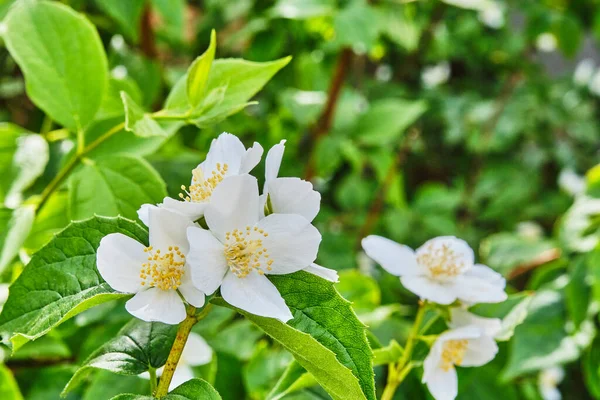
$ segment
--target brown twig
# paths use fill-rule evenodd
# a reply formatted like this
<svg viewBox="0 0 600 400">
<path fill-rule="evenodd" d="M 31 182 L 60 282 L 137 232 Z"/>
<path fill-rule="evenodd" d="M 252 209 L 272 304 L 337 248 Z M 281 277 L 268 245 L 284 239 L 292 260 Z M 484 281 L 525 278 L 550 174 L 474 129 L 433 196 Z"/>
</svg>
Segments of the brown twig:
<svg viewBox="0 0 600 400">
<path fill-rule="evenodd" d="M 327 101 L 320 117 L 310 131 L 310 135 L 308 145 L 309 158 L 305 173 L 305 179 L 309 180 L 313 178 L 315 173 L 314 161 L 314 150 L 322 137 L 328 133 L 331 128 L 338 99 L 351 62 L 353 57 L 353 53 L 351 49 L 345 47 L 339 55 L 337 61 L 336 68 L 329 87 Z"/>
<path fill-rule="evenodd" d="M 148 4 L 145 8 L 141 17 L 140 24 L 140 47 L 142 51 L 145 56 L 151 59 L 157 59 L 158 54 L 154 32 L 152 26 L 152 15 L 150 6 Z"/>
<path fill-rule="evenodd" d="M 401 166 L 409 153 L 411 149 L 411 145 L 418 136 L 418 132 L 413 132 L 406 135 L 404 140 L 397 152 L 395 158 L 390 166 L 382 183 L 367 213 L 367 216 L 364 223 L 359 230 L 356 244 L 356 248 L 360 248 L 361 239 L 370 234 L 382 211 L 388 191 L 398 170 Z"/>
<path fill-rule="evenodd" d="M 559 259 L 561 255 L 561 250 L 557 248 L 553 248 L 542 252 L 538 256 L 531 260 L 525 263 L 519 265 L 510 272 L 508 276 L 508 280 L 512 280 L 540 266 L 555 260 Z"/>
</svg>

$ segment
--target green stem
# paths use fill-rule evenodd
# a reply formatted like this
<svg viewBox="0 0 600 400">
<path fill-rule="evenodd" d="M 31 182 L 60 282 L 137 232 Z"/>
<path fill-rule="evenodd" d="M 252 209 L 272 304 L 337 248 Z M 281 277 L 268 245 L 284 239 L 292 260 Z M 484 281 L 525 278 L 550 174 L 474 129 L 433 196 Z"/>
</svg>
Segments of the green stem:
<svg viewBox="0 0 600 400">
<path fill-rule="evenodd" d="M 106 140 L 123 129 L 124 125 L 124 122 L 115 126 L 82 149 L 77 151 L 77 152 L 64 166 L 43 191 L 37 205 L 37 210 L 41 209 L 51 196 L 61 185 L 83 158 L 90 152 Z M 82 138 L 78 138 L 78 143 L 83 143 Z"/>
<path fill-rule="evenodd" d="M 212 303 L 208 303 L 201 312 L 196 315 L 196 307 L 188 306 L 186 319 L 180 324 L 177 333 L 176 338 L 171 349 L 157 388 L 155 396 L 160 399 L 168 394 L 169 387 L 178 363 L 188 338 L 193 326 L 207 315 L 212 307 Z"/>
<path fill-rule="evenodd" d="M 150 382 L 150 394 L 153 395 L 156 390 L 157 386 L 157 378 L 156 369 L 151 367 L 149 368 Z"/>
<path fill-rule="evenodd" d="M 414 349 L 415 344 L 418 340 L 420 328 L 428 305 L 424 302 L 420 302 L 414 323 L 409 333 L 402 357 L 397 364 L 393 363 L 389 364 L 388 369 L 388 377 L 386 386 L 382 395 L 381 400 L 392 400 L 398 387 L 409 373 L 413 366 L 411 362 L 412 353 Z"/>
</svg>

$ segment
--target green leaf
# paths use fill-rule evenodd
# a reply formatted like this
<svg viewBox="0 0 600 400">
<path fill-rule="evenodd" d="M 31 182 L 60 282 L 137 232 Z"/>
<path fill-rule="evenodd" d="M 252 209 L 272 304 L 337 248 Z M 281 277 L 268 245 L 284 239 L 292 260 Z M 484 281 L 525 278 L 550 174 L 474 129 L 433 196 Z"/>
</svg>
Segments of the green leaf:
<svg viewBox="0 0 600 400">
<path fill-rule="evenodd" d="M 34 222 L 30 232 L 23 246 L 30 254 L 38 250 L 50 241 L 54 235 L 66 227 L 70 222 L 68 214 L 68 193 L 65 191 L 56 192 L 49 198 L 44 207 L 36 214 Z"/>
<path fill-rule="evenodd" d="M 138 37 L 140 22 L 140 18 L 145 5 L 145 0 L 129 0 L 125 1 L 119 0 L 99 0 L 95 1 L 95 4 L 118 23 L 120 29 L 125 36 L 135 42 L 138 42 Z"/>
<path fill-rule="evenodd" d="M 43 1 L 24 1 L 16 3 L 5 19 L 7 30 L 3 36 L 9 51 L 20 67 L 25 77 L 27 94 L 35 104 L 60 124 L 72 130 L 78 130 L 87 125 L 93 119 L 101 104 L 107 83 L 107 60 L 100 38 L 94 26 L 84 17 L 70 8 L 57 2 Z"/>
<path fill-rule="evenodd" d="M 138 136 L 142 137 L 163 136 L 167 136 L 167 134 L 153 117 L 150 113 L 146 113 L 141 106 L 138 105 L 126 92 L 122 91 L 120 94 L 125 110 L 125 130 L 132 132 Z"/>
<path fill-rule="evenodd" d="M 87 160 L 81 169 L 71 176 L 69 183 L 69 206 L 71 219 L 76 220 L 84 219 L 97 214 L 108 216 L 115 216 L 120 215 L 132 219 L 137 219 L 137 211 L 142 204 L 149 203 L 153 204 L 160 203 L 167 194 L 165 184 L 158 173 L 143 159 L 129 155 L 100 157 L 96 160 Z"/>
<path fill-rule="evenodd" d="M 558 365 L 575 360 L 579 357 L 581 350 L 589 345 L 595 333 L 593 323 L 589 322 L 582 325 L 582 329 L 571 336 L 567 334 L 565 327 L 566 312 L 563 297 L 560 292 L 549 290 L 544 290 L 537 293 L 534 297 L 529 308 L 529 313 L 525 321 L 516 328 L 511 344 L 509 359 L 502 375 L 503 380 L 510 380 L 527 373 L 543 369 L 551 365 Z"/>
<path fill-rule="evenodd" d="M 489 318 L 498 318 L 502 319 L 501 329 L 494 339 L 500 341 L 508 341 L 513 335 L 516 327 L 524 321 L 528 314 L 528 309 L 533 298 L 533 294 L 528 292 L 523 292 L 508 296 L 508 299 L 503 302 L 494 304 L 480 304 L 471 308 L 470 311 L 478 315 Z"/>
<path fill-rule="evenodd" d="M 207 382 L 201 379 L 195 378 L 184 383 L 176 388 L 167 395 L 161 398 L 165 400 L 196 400 L 200 399 L 205 400 L 220 400 L 222 399 L 218 392 Z M 155 397 L 130 394 L 123 394 L 112 398 L 111 400 L 154 400 Z"/>
<path fill-rule="evenodd" d="M 250 99 L 281 69 L 291 60 L 290 56 L 275 61 L 267 62 L 253 62 L 240 59 L 216 59 L 211 66 L 206 87 L 204 91 L 205 95 L 198 108 L 203 114 L 192 117 L 193 122 L 201 127 L 218 122 L 246 107 Z M 187 74 L 185 74 L 172 89 L 166 101 L 165 109 L 172 112 L 185 113 L 191 109 L 187 93 Z M 218 93 L 225 88 L 221 101 L 206 110 L 204 106 L 215 101 L 214 97 L 222 97 L 210 93 Z M 188 116 L 182 114 L 182 119 Z"/>
<path fill-rule="evenodd" d="M 582 363 L 584 376 L 587 388 L 590 393 L 596 399 L 600 398 L 600 338 L 596 337 L 592 344 L 583 357 Z"/>
<path fill-rule="evenodd" d="M 4 365 L 0 365 L 0 398 L 8 400 L 23 400 L 23 397 L 19 389 L 19 387 L 10 369 Z"/>
<path fill-rule="evenodd" d="M 287 325 L 275 319 L 256 316 L 238 309 L 237 311 L 254 323 L 293 354 L 299 364 L 314 376 L 317 381 L 335 399 L 375 399 L 372 363 L 372 352 L 367 341 L 364 326 L 357 318 L 348 301 L 342 298 L 331 283 L 303 271 L 294 274 L 269 277 L 284 298 L 294 317 Z M 233 308 L 221 299 L 212 300 L 218 304 Z"/>
<path fill-rule="evenodd" d="M 110 372 L 102 370 L 95 373 L 91 380 L 90 384 L 86 388 L 85 393 L 82 400 L 93 400 L 108 399 L 123 393 L 132 393 L 143 394 L 148 393 L 149 385 L 148 379 L 144 379 L 136 376 L 126 376 L 114 374 Z"/>
<path fill-rule="evenodd" d="M 259 399 L 265 399 L 273 386 L 289 364 L 293 359 L 290 353 L 278 346 L 270 348 L 266 342 L 262 342 L 255 350 L 254 355 L 244 367 L 243 371 L 244 385 L 250 398 Z"/>
<path fill-rule="evenodd" d="M 0 274 L 16 256 L 29 233 L 33 223 L 35 212 L 34 208 L 30 206 L 24 206 L 14 210 L 0 208 Z"/>
<path fill-rule="evenodd" d="M 334 21 L 335 31 L 335 41 L 338 46 L 343 47 L 351 47 L 357 52 L 363 54 L 371 49 L 374 45 L 379 35 L 381 25 L 379 22 L 379 13 L 375 12 L 374 8 L 366 4 L 360 4 L 360 2 L 356 2 L 345 8 L 335 15 Z"/>
<path fill-rule="evenodd" d="M 62 395 L 64 396 L 78 385 L 94 370 L 101 369 L 110 371 L 117 374 L 136 376 L 152 368 L 156 369 L 163 366 L 166 361 L 176 336 L 178 326 L 154 322 L 150 323 L 136 319 L 133 319 L 121 329 L 117 335 L 94 352 L 90 356 L 77 371 L 64 389 Z"/>
<path fill-rule="evenodd" d="M 569 282 L 565 288 L 565 299 L 566 305 L 570 319 L 575 325 L 575 329 L 579 329 L 580 325 L 587 319 L 591 300 L 591 289 L 588 284 L 588 265 L 593 263 L 594 257 L 590 253 L 589 259 L 583 256 L 573 257 L 568 267 L 569 273 Z"/>
<path fill-rule="evenodd" d="M 365 145 L 384 146 L 397 143 L 406 129 L 416 121 L 428 108 L 427 104 L 423 100 L 412 101 L 392 98 L 374 102 L 369 109 L 358 121 L 355 131 L 355 135 L 360 143 Z"/>
<path fill-rule="evenodd" d="M 123 101 L 121 96 L 121 92 L 126 92 L 133 101 L 134 103 L 139 104 L 142 102 L 142 94 L 140 89 L 134 80 L 128 77 L 122 79 L 118 79 L 111 77 L 108 82 L 107 90 L 104 97 L 102 104 L 96 116 L 96 120 L 101 120 L 118 117 L 122 120 L 121 116 L 125 115 L 125 111 Z"/>
<path fill-rule="evenodd" d="M 52 241 L 34 255 L 22 273 L 10 287 L 9 296 L 0 316 L 0 333 L 5 344 L 12 345 L 14 351 L 30 340 L 35 340 L 70 318 L 91 307 L 126 295 L 114 292 L 101 278 L 96 268 L 96 251 L 101 239 L 109 233 L 123 233 L 147 245 L 148 233 L 134 222 L 121 218 L 95 217 L 86 221 L 73 223 L 54 237 Z"/>
<path fill-rule="evenodd" d="M 384 365 L 396 362 L 400 359 L 403 353 L 402 347 L 393 339 L 388 346 L 373 350 L 373 365 Z"/>
<path fill-rule="evenodd" d="M 306 371 L 297 361 L 293 360 L 288 366 L 276 384 L 266 398 L 266 400 L 279 400 L 286 397 L 289 394 L 305 388 L 317 385 L 317 383 L 312 375 L 306 372 Z"/>
<path fill-rule="evenodd" d="M 377 307 L 381 302 L 381 293 L 377 282 L 372 278 L 361 273 L 355 269 L 340 271 L 339 276 L 339 282 L 336 286 L 337 289 L 344 298 L 352 302 L 353 308 L 356 310 L 371 310 Z"/>
<path fill-rule="evenodd" d="M 188 100 L 193 109 L 195 108 L 200 104 L 204 97 L 204 90 L 208 81 L 210 69 L 215 56 L 216 46 L 216 32 L 212 30 L 208 49 L 200 56 L 196 58 L 189 68 L 187 75 L 186 84 Z"/>
</svg>

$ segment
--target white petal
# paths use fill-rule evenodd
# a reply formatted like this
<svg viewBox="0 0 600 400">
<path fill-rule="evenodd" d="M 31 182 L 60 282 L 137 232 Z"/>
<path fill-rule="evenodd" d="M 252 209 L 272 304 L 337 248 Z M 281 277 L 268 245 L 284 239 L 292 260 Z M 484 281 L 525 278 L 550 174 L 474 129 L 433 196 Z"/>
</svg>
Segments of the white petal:
<svg viewBox="0 0 600 400">
<path fill-rule="evenodd" d="M 221 287 L 221 293 L 224 300 L 236 307 L 256 315 L 267 317 L 275 318 L 283 322 L 285 322 L 293 318 L 292 314 L 275 286 L 270 282 L 266 276 L 253 272 L 243 278 L 239 278 L 230 271 L 226 276 Z"/>
<path fill-rule="evenodd" d="M 278 178 L 268 182 L 268 194 L 274 213 L 291 214 L 298 214 L 304 217 L 309 221 L 313 220 L 319 212 L 321 197 L 320 193 L 314 190 L 312 183 L 296 178 Z"/>
<path fill-rule="evenodd" d="M 435 303 L 447 305 L 453 303 L 457 298 L 456 290 L 453 286 L 449 286 L 434 280 L 433 280 L 426 276 L 402 276 L 400 279 L 405 288 L 409 290 L 423 299 L 431 301 Z"/>
<path fill-rule="evenodd" d="M 155 208 L 157 208 L 157 206 L 152 204 L 143 204 L 137 212 L 139 220 L 140 219 L 148 228 L 149 224 L 149 210 Z"/>
<path fill-rule="evenodd" d="M 228 269 L 224 253 L 224 246 L 211 232 L 197 227 L 190 227 L 187 232 L 190 244 L 190 250 L 186 258 L 187 262 L 190 266 L 192 281 L 195 287 L 210 295 L 220 286 Z"/>
<path fill-rule="evenodd" d="M 380 236 L 370 235 L 363 239 L 361 243 L 364 250 L 367 255 L 378 263 L 388 272 L 397 276 L 404 276 L 419 275 L 422 271 L 417 263 L 414 251 L 407 246 L 399 244 L 389 239 Z"/>
<path fill-rule="evenodd" d="M 326 268 L 314 263 L 313 263 L 308 267 L 304 268 L 304 271 L 308 272 L 315 275 L 332 282 L 339 282 L 339 277 L 337 271 L 332 269 Z"/>
<path fill-rule="evenodd" d="M 560 391 L 557 387 L 551 386 L 540 386 L 540 393 L 542 397 L 543 400 L 562 400 L 562 395 Z"/>
<path fill-rule="evenodd" d="M 443 347 L 443 341 L 437 340 L 436 341 L 431 348 L 423 363 L 423 373 L 422 382 L 424 383 L 428 381 L 432 375 L 436 372 L 439 367 L 441 362 L 441 358 Z"/>
<path fill-rule="evenodd" d="M 188 254 L 189 246 L 186 234 L 187 227 L 197 226 L 192 220 L 178 213 L 162 208 L 149 209 L 149 224 L 150 245 L 157 249 L 164 251 L 170 246 L 179 246 L 183 253 Z"/>
<path fill-rule="evenodd" d="M 207 224 L 213 233 L 222 241 L 224 241 L 225 233 L 237 229 L 243 229 L 247 226 L 254 226 L 259 218 L 259 199 L 257 179 L 249 175 L 239 175 L 225 178 L 214 190 L 209 205 L 205 211 L 205 216 Z"/>
<path fill-rule="evenodd" d="M 426 383 L 431 394 L 435 400 L 454 400 L 458 394 L 458 380 L 455 368 L 451 367 L 446 371 L 440 368 L 433 370 L 428 376 Z"/>
<path fill-rule="evenodd" d="M 191 332 L 185 345 L 182 355 L 182 359 L 180 362 L 184 361 L 187 365 L 194 366 L 204 365 L 212 361 L 213 353 L 212 349 L 202 337 L 198 333 Z"/>
<path fill-rule="evenodd" d="M 289 214 L 272 214 L 259 221 L 257 227 L 264 230 L 269 235 L 266 237 L 261 237 L 264 247 L 268 253 L 273 263 L 270 270 L 263 269 L 265 273 L 272 274 L 285 274 L 295 272 L 304 268 L 312 263 L 316 258 L 321 238 L 320 232 L 303 217 L 299 215 Z"/>
<path fill-rule="evenodd" d="M 487 281 L 491 284 L 497 286 L 502 289 L 505 289 L 506 285 L 506 281 L 504 277 L 499 273 L 495 271 L 489 267 L 482 264 L 476 264 L 463 275 L 467 276 L 471 276 L 480 278 Z"/>
<path fill-rule="evenodd" d="M 474 255 L 473 251 L 465 241 L 452 236 L 441 236 L 427 241 L 420 247 L 416 251 L 417 261 L 431 273 L 430 267 L 438 267 L 456 269 L 464 273 L 473 267 L 474 261 Z"/>
<path fill-rule="evenodd" d="M 183 201 L 177 200 L 169 197 L 165 197 L 162 205 L 165 209 L 181 214 L 194 221 L 202 217 L 207 206 L 208 206 L 208 202 L 199 202 Z"/>
<path fill-rule="evenodd" d="M 483 336 L 478 338 L 468 340 L 467 348 L 463 356 L 460 366 L 465 367 L 476 367 L 484 365 L 493 360 L 498 351 L 498 346 L 493 338 L 488 336 Z"/>
<path fill-rule="evenodd" d="M 495 337 L 500 331 L 502 327 L 502 321 L 497 318 L 487 318 L 478 316 L 467 311 L 459 307 L 450 308 L 451 320 L 448 324 L 450 328 L 457 328 L 465 326 L 474 325 L 482 329 L 484 335 L 491 337 Z"/>
<path fill-rule="evenodd" d="M 266 157 L 265 166 L 265 182 L 270 184 L 270 181 L 278 177 L 280 167 L 285 149 L 285 140 L 281 140 L 279 144 L 274 145 L 269 151 Z"/>
<path fill-rule="evenodd" d="M 462 275 L 456 277 L 452 284 L 459 299 L 473 304 L 476 303 L 496 303 L 504 301 L 507 299 L 507 295 L 502 288 L 487 281 L 476 277 L 466 275 Z"/>
<path fill-rule="evenodd" d="M 446 341 L 453 340 L 473 339 L 481 337 L 483 333 L 479 327 L 475 326 L 466 326 L 462 327 L 448 330 L 442 333 L 438 338 L 436 342 L 441 344 Z"/>
<path fill-rule="evenodd" d="M 182 284 L 177 288 L 186 301 L 190 304 L 195 307 L 202 307 L 205 302 L 205 294 L 200 290 L 195 287 L 192 281 L 190 265 L 186 263 L 185 270 L 184 274 L 182 278 Z"/>
<path fill-rule="evenodd" d="M 169 385 L 169 392 L 175 389 L 179 386 L 195 377 L 194 373 L 191 367 L 187 365 L 180 363 L 176 368 L 171 381 Z"/>
<path fill-rule="evenodd" d="M 246 151 L 242 159 L 241 164 L 239 170 L 239 174 L 247 174 L 259 163 L 261 158 L 264 151 L 262 147 L 259 143 L 255 142 L 253 146 Z"/>
<path fill-rule="evenodd" d="M 138 293 L 126 303 L 126 308 L 129 313 L 138 318 L 147 322 L 151 322 L 155 321 L 173 325 L 178 324 L 186 318 L 186 310 L 184 304 L 175 290 L 163 290 L 156 288 L 152 288 Z"/>
<path fill-rule="evenodd" d="M 100 274 L 105 281 L 116 291 L 127 293 L 134 293 L 142 289 L 140 274 L 142 264 L 146 262 L 148 255 L 144 252 L 145 246 L 130 237 L 120 233 L 109 234 L 102 238 L 97 253 L 97 267 Z"/>
<path fill-rule="evenodd" d="M 219 137 L 213 140 L 205 161 L 200 166 L 202 169 L 206 178 L 211 177 L 216 168 L 217 163 L 222 165 L 227 164 L 228 168 L 227 175 L 235 175 L 239 174 L 241 163 L 246 151 L 246 150 L 242 142 L 236 136 L 229 133 L 223 132 Z"/>
</svg>

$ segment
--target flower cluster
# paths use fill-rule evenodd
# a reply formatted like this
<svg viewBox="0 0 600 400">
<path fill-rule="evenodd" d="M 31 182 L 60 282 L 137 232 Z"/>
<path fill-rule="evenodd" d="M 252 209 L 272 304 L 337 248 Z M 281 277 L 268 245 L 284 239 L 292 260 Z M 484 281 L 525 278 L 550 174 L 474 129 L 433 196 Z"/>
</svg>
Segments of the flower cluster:
<svg viewBox="0 0 600 400">
<path fill-rule="evenodd" d="M 472 367 L 485 365 L 493 359 L 499 350 L 494 338 L 501 332 L 501 319 L 480 317 L 468 312 L 465 308 L 477 303 L 497 303 L 506 300 L 505 280 L 502 276 L 485 265 L 475 264 L 473 251 L 465 241 L 454 237 L 438 237 L 428 241 L 415 251 L 408 247 L 379 236 L 369 236 L 362 240 L 363 248 L 368 256 L 377 262 L 388 272 L 399 277 L 404 287 L 428 302 L 452 306 L 449 310 L 450 319 L 448 323 L 449 329 L 437 337 L 424 361 L 423 367 L 424 371 L 423 380 L 436 400 L 454 400 L 458 393 L 458 382 L 455 366 Z"/>
<path fill-rule="evenodd" d="M 226 132 L 213 140 L 205 160 L 193 170 L 190 186 L 181 186 L 180 199 L 166 198 L 159 205 L 145 204 L 138 210 L 139 219 L 149 228 L 149 247 L 125 235 L 117 233 L 108 235 L 102 239 L 97 254 L 98 270 L 106 282 L 116 291 L 135 294 L 126 304 L 127 311 L 142 320 L 178 324 L 186 318 L 185 302 L 196 307 L 204 306 L 205 295 L 211 295 L 219 289 L 223 299 L 233 306 L 257 315 L 276 318 L 284 322 L 294 317 L 283 298 L 267 276 L 293 273 L 302 269 L 331 281 L 337 281 L 337 272 L 314 264 L 322 236 L 312 223 L 320 208 L 320 196 L 309 183 L 298 178 L 282 178 L 278 177 L 285 146 L 283 141 L 272 148 L 266 157 L 264 194 L 260 195 L 257 179 L 248 173 L 262 160 L 263 148 L 257 143 L 247 150 L 237 137 Z"/>
</svg>

